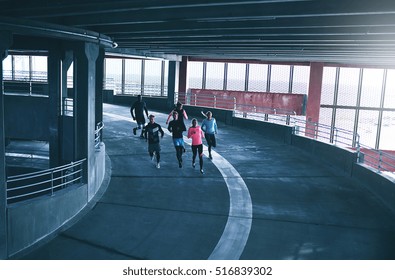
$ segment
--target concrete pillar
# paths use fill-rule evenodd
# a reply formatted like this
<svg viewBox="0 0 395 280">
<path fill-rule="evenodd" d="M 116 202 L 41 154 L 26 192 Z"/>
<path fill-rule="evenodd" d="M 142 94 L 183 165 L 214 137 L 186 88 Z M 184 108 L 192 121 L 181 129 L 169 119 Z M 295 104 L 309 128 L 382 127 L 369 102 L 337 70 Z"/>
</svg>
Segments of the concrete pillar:
<svg viewBox="0 0 395 280">
<path fill-rule="evenodd" d="M 74 57 L 73 55 L 73 51 L 70 50 L 66 50 L 68 51 L 63 52 L 62 65 L 62 94 L 61 96 L 62 100 L 67 97 L 70 97 L 68 96 L 67 87 L 67 72 L 69 69 L 73 61 Z"/>
<path fill-rule="evenodd" d="M 170 109 L 174 107 L 174 103 L 175 95 L 178 91 L 178 87 L 179 67 L 179 62 L 175 61 L 169 61 L 168 81 L 168 90 L 167 107 Z"/>
<path fill-rule="evenodd" d="M 62 51 L 59 50 L 59 46 L 54 47 L 50 48 L 48 58 L 48 75 L 49 97 L 49 114 L 50 118 L 49 125 L 49 146 L 50 168 L 55 167 L 61 165 L 60 151 L 59 130 L 60 129 L 59 122 L 62 87 L 62 65 L 61 61 L 62 57 Z"/>
<path fill-rule="evenodd" d="M 320 63 L 312 62 L 310 65 L 310 74 L 308 95 L 306 111 L 306 118 L 307 122 L 306 127 L 306 133 L 311 134 L 316 131 L 315 126 L 311 123 L 318 123 L 319 121 L 320 106 L 321 100 L 321 93 L 323 76 L 323 72 L 324 64 Z"/>
<path fill-rule="evenodd" d="M 75 160 L 78 160 L 86 158 L 83 180 L 88 184 L 88 200 L 90 200 L 93 196 L 91 189 L 92 184 L 95 184 L 95 144 L 94 140 L 95 128 L 95 115 L 96 83 L 96 60 L 99 54 L 99 46 L 92 43 L 82 43 L 75 50 L 74 84 L 74 111 L 75 155 Z"/>
<path fill-rule="evenodd" d="M 5 150 L 5 132 L 4 125 L 5 127 L 4 112 L 4 105 L 3 82 L 3 60 L 6 56 L 6 52 L 12 43 L 12 35 L 8 32 L 0 31 L 0 97 L 0 259 L 5 259 L 8 257 L 7 240 L 7 201 L 6 199 L 7 195 L 6 190 L 6 173 Z"/>
<path fill-rule="evenodd" d="M 181 93 L 186 93 L 187 89 L 187 73 L 188 57 L 184 56 L 183 56 L 180 64 L 179 79 L 179 87 L 178 91 Z"/>
<path fill-rule="evenodd" d="M 104 68 L 104 64 L 105 54 L 104 49 L 100 49 L 99 52 L 98 57 L 96 61 L 96 101 L 95 116 L 95 120 L 96 124 L 103 121 L 103 90 Z"/>
</svg>

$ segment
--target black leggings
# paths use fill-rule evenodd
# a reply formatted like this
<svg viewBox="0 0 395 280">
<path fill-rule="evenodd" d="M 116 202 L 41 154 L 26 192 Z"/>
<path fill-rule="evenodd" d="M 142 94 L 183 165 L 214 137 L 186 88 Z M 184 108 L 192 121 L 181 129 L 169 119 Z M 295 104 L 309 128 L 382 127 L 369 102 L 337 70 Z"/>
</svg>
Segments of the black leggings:
<svg viewBox="0 0 395 280">
<path fill-rule="evenodd" d="M 216 145 L 216 141 L 215 134 L 213 134 L 205 133 L 205 137 L 207 142 L 209 154 L 211 154 L 211 148 L 214 147 L 215 149 Z"/>
<path fill-rule="evenodd" d="M 182 156 L 184 147 L 182 146 L 175 146 L 176 151 L 176 155 L 179 162 L 182 162 Z"/>
<path fill-rule="evenodd" d="M 153 152 L 149 152 L 150 157 L 153 157 L 154 156 L 154 152 L 155 152 L 157 164 L 158 163 L 160 162 L 160 151 L 155 151 Z"/>
<path fill-rule="evenodd" d="M 195 163 L 195 158 L 196 160 L 197 153 L 199 153 L 199 161 L 200 169 L 204 168 L 203 167 L 203 145 L 201 144 L 199 145 L 192 145 L 192 149 L 193 155 L 192 162 Z"/>
</svg>

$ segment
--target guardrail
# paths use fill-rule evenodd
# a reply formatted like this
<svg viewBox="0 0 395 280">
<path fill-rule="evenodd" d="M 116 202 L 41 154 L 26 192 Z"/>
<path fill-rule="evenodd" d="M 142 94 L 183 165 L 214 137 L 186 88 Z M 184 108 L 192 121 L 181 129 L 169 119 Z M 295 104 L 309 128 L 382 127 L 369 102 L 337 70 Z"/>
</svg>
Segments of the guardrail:
<svg viewBox="0 0 395 280">
<path fill-rule="evenodd" d="M 186 105 L 195 106 L 209 107 L 223 109 L 236 110 L 236 98 L 228 96 L 220 96 L 204 94 L 188 93 L 178 93 L 178 100 L 179 100 Z"/>
<path fill-rule="evenodd" d="M 99 148 L 100 144 L 102 141 L 102 134 L 104 126 L 103 122 L 100 122 L 96 124 L 95 137 L 95 148 Z"/>
<path fill-rule="evenodd" d="M 294 127 L 293 133 L 297 135 L 301 135 L 346 148 L 355 149 L 358 153 L 358 159 L 360 163 L 363 163 L 373 168 L 378 172 L 385 172 L 395 174 L 395 154 L 388 151 L 377 150 L 366 146 L 361 147 L 360 140 L 360 136 L 352 131 L 313 122 L 309 122 L 305 120 L 305 116 L 297 116 L 295 112 L 290 111 L 244 104 L 237 104 L 235 99 L 230 97 L 226 98 L 222 97 L 220 99 L 214 95 L 181 93 L 174 97 L 178 100 L 184 101 L 186 105 L 195 106 L 199 106 L 234 110 L 234 117 L 246 118 L 274 123 L 290 125 Z"/>
<path fill-rule="evenodd" d="M 85 159 L 84 159 L 64 165 L 41 171 L 18 175 L 8 177 L 6 183 L 7 203 L 13 203 L 44 195 L 54 195 L 55 192 L 68 186 L 76 184 L 82 184 L 82 178 Z"/>
<path fill-rule="evenodd" d="M 393 173 L 395 176 L 395 152 L 391 153 L 387 151 L 378 150 L 374 149 L 364 146 L 363 145 L 360 149 L 361 153 L 363 154 L 363 158 L 361 160 L 363 163 L 368 165 L 372 167 L 377 170 L 377 172 Z"/>
<path fill-rule="evenodd" d="M 320 141 L 329 143 L 334 144 L 339 146 L 356 148 L 360 147 L 360 136 L 357 134 L 355 134 L 351 131 L 313 122 L 309 122 L 296 117 L 291 117 L 291 123 L 294 127 L 294 134 L 306 136 Z"/>
<path fill-rule="evenodd" d="M 168 90 L 167 86 L 163 86 L 156 84 L 146 84 L 142 86 L 141 83 L 125 83 L 123 86 L 121 82 L 116 82 L 112 81 L 112 83 L 110 82 L 105 82 L 105 89 L 110 89 L 114 90 L 114 94 L 117 95 L 137 95 L 142 94 L 146 96 L 166 96 L 167 94 L 167 90 Z"/>
<path fill-rule="evenodd" d="M 73 116 L 74 107 L 73 103 L 73 99 L 71 98 L 65 97 L 67 98 L 63 98 L 63 100 L 62 105 L 63 103 L 62 110 L 62 114 L 65 115 L 69 116 Z"/>
</svg>

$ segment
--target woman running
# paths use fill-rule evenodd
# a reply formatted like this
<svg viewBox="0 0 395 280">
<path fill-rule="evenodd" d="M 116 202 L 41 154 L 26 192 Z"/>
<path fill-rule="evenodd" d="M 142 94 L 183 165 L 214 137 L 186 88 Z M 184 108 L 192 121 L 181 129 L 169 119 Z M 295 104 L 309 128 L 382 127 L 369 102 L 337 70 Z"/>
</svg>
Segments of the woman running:
<svg viewBox="0 0 395 280">
<path fill-rule="evenodd" d="M 212 157 L 211 153 L 212 147 L 216 148 L 216 139 L 215 134 L 217 134 L 217 124 L 215 118 L 212 117 L 212 113 L 213 112 L 209 111 L 205 114 L 207 118 L 203 120 L 202 123 L 201 127 L 205 134 L 206 141 L 208 146 L 209 158 L 212 159 Z"/>
<path fill-rule="evenodd" d="M 192 125 L 188 130 L 188 132 L 187 137 L 192 139 L 192 150 L 193 154 L 192 159 L 192 166 L 195 167 L 195 161 L 197 154 L 198 152 L 199 154 L 199 160 L 200 170 L 201 174 L 204 174 L 203 165 L 203 149 L 202 138 L 204 138 L 204 136 L 203 131 L 202 131 L 200 126 L 196 125 L 198 124 L 196 118 L 192 119 Z"/>
</svg>

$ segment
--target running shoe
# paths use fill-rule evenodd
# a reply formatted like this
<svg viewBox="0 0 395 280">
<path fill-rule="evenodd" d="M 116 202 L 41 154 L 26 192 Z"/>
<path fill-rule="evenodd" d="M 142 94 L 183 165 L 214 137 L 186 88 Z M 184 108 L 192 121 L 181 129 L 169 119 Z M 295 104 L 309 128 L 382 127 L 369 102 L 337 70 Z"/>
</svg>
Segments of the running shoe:
<svg viewBox="0 0 395 280">
<path fill-rule="evenodd" d="M 204 170 L 202 169 L 200 169 L 200 173 L 203 174 L 204 174 Z"/>
<path fill-rule="evenodd" d="M 213 159 L 211 154 L 209 154 L 209 159 L 212 160 Z"/>
<path fill-rule="evenodd" d="M 195 162 L 193 162 L 192 165 L 193 168 L 195 168 Z"/>
<path fill-rule="evenodd" d="M 136 135 L 136 132 L 137 128 L 133 128 L 133 134 Z"/>
<path fill-rule="evenodd" d="M 160 167 L 160 163 L 157 163 L 156 166 L 159 170 Z"/>
</svg>

